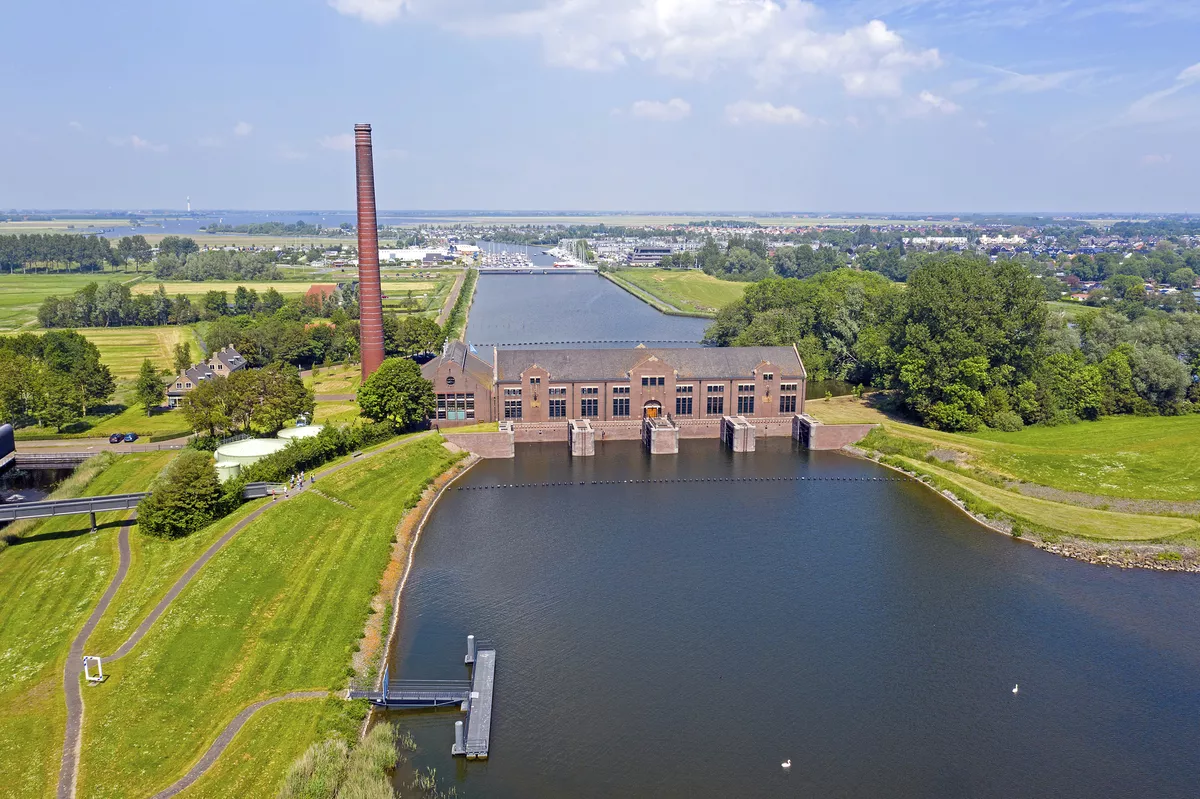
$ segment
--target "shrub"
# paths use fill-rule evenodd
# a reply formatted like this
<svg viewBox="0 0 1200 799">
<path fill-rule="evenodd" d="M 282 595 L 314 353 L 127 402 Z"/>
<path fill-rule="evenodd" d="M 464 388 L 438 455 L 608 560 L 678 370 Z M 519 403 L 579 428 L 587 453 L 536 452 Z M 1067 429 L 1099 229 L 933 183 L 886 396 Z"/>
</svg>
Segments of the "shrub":
<svg viewBox="0 0 1200 799">
<path fill-rule="evenodd" d="M 223 508 L 223 493 L 211 457 L 201 452 L 184 451 L 169 466 L 151 487 L 151 494 L 140 502 L 137 509 L 139 527 L 142 532 L 155 537 L 174 538 L 185 536 L 202 527 L 221 515 Z"/>
<path fill-rule="evenodd" d="M 1002 411 L 995 414 L 991 420 L 991 427 L 997 430 L 1005 432 L 1016 432 L 1024 428 L 1024 423 L 1020 415 L 1012 411 Z"/>
</svg>

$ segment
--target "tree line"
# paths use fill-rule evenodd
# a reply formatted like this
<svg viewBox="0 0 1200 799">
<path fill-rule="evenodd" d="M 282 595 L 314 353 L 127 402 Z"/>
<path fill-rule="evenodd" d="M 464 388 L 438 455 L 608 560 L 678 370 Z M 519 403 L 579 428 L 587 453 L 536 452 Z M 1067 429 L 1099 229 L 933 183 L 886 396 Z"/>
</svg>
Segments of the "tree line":
<svg viewBox="0 0 1200 799">
<path fill-rule="evenodd" d="M 1120 413 L 1181 414 L 1200 408 L 1200 316 L 1156 311 L 1135 300 L 1084 313 L 1076 325 L 1046 309 L 1043 285 L 1021 263 L 963 255 L 924 258 L 910 273 L 904 287 L 879 275 L 842 269 L 803 279 L 773 277 L 748 287 L 743 298 L 721 310 L 705 339 L 716 345 L 796 344 L 813 380 L 834 377 L 891 391 L 902 406 L 932 428 L 969 431 L 985 426 L 1011 431 L 1027 424 L 1054 424 Z"/>
</svg>

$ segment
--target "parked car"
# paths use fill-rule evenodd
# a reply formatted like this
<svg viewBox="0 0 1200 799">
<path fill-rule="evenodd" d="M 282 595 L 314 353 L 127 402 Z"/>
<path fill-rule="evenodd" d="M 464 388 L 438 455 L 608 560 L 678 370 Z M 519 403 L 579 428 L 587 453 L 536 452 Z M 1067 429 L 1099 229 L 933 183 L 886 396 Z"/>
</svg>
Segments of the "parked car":
<svg viewBox="0 0 1200 799">
<path fill-rule="evenodd" d="M 109 438 L 109 443 L 114 444 L 121 443 L 124 439 L 124 435 L 120 433 L 113 433 Z"/>
<path fill-rule="evenodd" d="M 122 440 L 126 443 L 132 443 L 138 440 L 138 434 L 130 432 L 126 434 Z"/>
</svg>

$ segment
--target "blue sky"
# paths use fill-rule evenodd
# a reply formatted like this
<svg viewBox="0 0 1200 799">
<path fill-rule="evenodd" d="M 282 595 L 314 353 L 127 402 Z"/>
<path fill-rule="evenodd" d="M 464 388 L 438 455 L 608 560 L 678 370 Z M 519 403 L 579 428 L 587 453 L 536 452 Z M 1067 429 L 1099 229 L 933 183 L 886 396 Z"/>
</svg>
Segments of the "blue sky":
<svg viewBox="0 0 1200 799">
<path fill-rule="evenodd" d="M 391 209 L 797 210 L 918 211 L 959 210 L 1198 211 L 1200 203 L 1200 3 L 1190 0 L 864 0 L 808 3 L 760 0 L 214 0 L 203 3 L 40 0 L 6 7 L 0 91 L 0 208 L 182 208 L 188 195 L 196 208 L 349 209 L 353 202 L 352 127 L 358 121 L 374 125 L 379 206 Z"/>
</svg>

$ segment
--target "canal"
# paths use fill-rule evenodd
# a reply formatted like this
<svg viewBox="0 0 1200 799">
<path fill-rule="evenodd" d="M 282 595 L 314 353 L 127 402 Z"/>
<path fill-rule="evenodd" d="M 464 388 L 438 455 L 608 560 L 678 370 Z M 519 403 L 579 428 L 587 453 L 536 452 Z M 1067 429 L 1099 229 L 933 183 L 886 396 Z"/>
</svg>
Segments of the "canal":
<svg viewBox="0 0 1200 799">
<path fill-rule="evenodd" d="M 769 439 L 752 454 L 732 455 L 712 441 L 682 441 L 679 455 L 649 457 L 635 442 L 598 443 L 596 458 L 570 459 L 564 445 L 520 445 L 515 459 L 479 463 L 442 498 L 423 533 L 402 605 L 392 676 L 434 679 L 460 678 L 465 635 L 488 637 L 499 647 L 490 761 L 468 762 L 449 756 L 456 713 L 397 715 L 419 744 L 414 765 L 433 768 L 464 797 L 772 797 L 784 795 L 832 797 L 1194 796 L 1200 749 L 1195 721 L 1200 710 L 1200 625 L 1195 618 L 1195 576 L 1106 569 L 1053 556 L 982 528 L 924 486 L 910 482 L 840 481 L 642 482 L 592 486 L 602 480 L 658 481 L 705 478 L 878 477 L 892 474 L 877 465 L 832 453 L 806 453 L 787 440 Z M 531 323 L 562 336 L 574 326 L 554 302 L 542 302 L 540 314 L 527 320 L 471 315 L 485 329 Z M 575 295 L 555 281 L 589 278 L 502 278 L 543 299 Z M 545 482 L 586 483 L 567 487 L 469 488 Z M 616 316 L 604 323 L 636 330 Z"/>
</svg>

